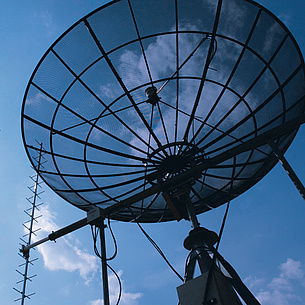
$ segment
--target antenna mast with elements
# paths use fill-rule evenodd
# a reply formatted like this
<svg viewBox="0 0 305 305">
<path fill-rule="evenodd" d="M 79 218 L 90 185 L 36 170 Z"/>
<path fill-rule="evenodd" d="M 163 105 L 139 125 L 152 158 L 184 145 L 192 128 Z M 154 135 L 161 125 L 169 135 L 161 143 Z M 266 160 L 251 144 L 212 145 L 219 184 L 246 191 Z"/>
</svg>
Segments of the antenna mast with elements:
<svg viewBox="0 0 305 305">
<path fill-rule="evenodd" d="M 43 155 L 42 143 L 40 143 L 40 149 L 38 155 L 35 159 L 37 163 L 37 168 L 38 170 L 36 174 L 30 177 L 34 184 L 28 189 L 32 192 L 32 196 L 25 199 L 32 205 L 28 209 L 24 210 L 25 214 L 31 218 L 23 224 L 23 225 L 28 232 L 21 238 L 22 244 L 21 242 L 22 249 L 19 251 L 23 254 L 18 253 L 24 260 L 24 262 L 18 266 L 19 268 L 24 267 L 24 271 L 22 272 L 16 269 L 17 273 L 21 275 L 22 279 L 15 284 L 22 284 L 22 289 L 20 290 L 14 287 L 13 289 L 18 292 L 22 296 L 14 300 L 14 302 L 21 301 L 21 305 L 25 305 L 25 299 L 30 299 L 31 296 L 35 294 L 35 293 L 26 294 L 27 281 L 32 281 L 32 278 L 37 277 L 37 274 L 29 276 L 29 265 L 33 265 L 33 262 L 39 258 L 30 259 L 30 249 L 23 251 L 24 247 L 31 244 L 33 235 L 37 237 L 36 232 L 40 230 L 40 228 L 34 229 L 35 223 L 38 223 L 37 219 L 41 217 L 41 214 L 36 217 L 36 212 L 39 211 L 39 207 L 44 203 L 38 202 L 41 199 L 40 196 L 44 191 L 40 191 L 41 185 L 44 182 L 40 182 L 38 173 L 40 168 L 43 167 L 43 163 L 45 163 Z M 24 240 L 25 237 L 28 237 L 27 241 Z"/>
</svg>

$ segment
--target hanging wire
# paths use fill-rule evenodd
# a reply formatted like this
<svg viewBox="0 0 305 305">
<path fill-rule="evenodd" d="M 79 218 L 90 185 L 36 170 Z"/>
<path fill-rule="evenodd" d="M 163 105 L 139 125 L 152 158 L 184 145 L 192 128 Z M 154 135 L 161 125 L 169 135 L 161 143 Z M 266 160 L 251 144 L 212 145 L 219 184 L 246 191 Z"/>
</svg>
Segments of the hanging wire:
<svg viewBox="0 0 305 305">
<path fill-rule="evenodd" d="M 228 201 L 227 204 L 225 213 L 223 219 L 221 228 L 219 233 L 219 237 L 216 245 L 216 250 L 217 252 L 220 244 L 220 242 L 221 238 L 224 230 L 224 228 L 226 221 L 228 213 L 230 206 L 230 201 Z"/>
<path fill-rule="evenodd" d="M 139 224 L 136 219 L 135 222 L 138 226 L 144 235 L 157 251 L 161 256 L 170 268 L 177 276 L 181 281 L 184 281 L 183 278 L 171 264 L 168 260 L 163 252 L 157 244 L 148 234 L 140 224 Z M 129 208 L 130 212 L 133 214 L 134 214 L 132 210 L 132 209 Z"/>
<path fill-rule="evenodd" d="M 92 224 L 91 226 L 91 230 L 94 244 L 94 251 L 96 255 L 97 256 L 102 259 L 102 258 L 97 247 L 97 239 L 100 229 L 97 227 L 95 225 L 94 229 Z M 117 245 L 116 239 L 113 232 L 110 221 L 109 217 L 108 220 L 108 226 L 111 236 L 113 240 L 114 248 L 114 252 L 112 256 L 108 258 L 106 258 L 106 261 L 110 261 L 114 259 L 117 255 L 118 250 Z"/>
<path fill-rule="evenodd" d="M 216 247 L 216 251 L 218 250 L 220 243 L 221 238 L 224 230 L 224 228 L 226 221 L 230 205 L 230 199 L 227 203 L 226 211 L 225 212 L 222 223 L 217 244 Z M 234 156 L 233 160 L 233 164 L 231 180 L 229 195 L 231 196 L 232 195 L 233 185 L 234 178 L 236 170 L 236 156 Z"/>
<path fill-rule="evenodd" d="M 118 282 L 119 287 L 119 291 L 118 298 L 116 304 L 117 305 L 118 305 L 121 299 L 122 293 L 122 283 L 120 278 L 116 271 L 107 263 L 107 267 L 111 270 L 116 277 Z"/>
<path fill-rule="evenodd" d="M 114 259 L 117 255 L 118 249 L 116 239 L 113 232 L 111 225 L 110 219 L 108 217 L 108 227 L 113 240 L 114 246 L 115 250 L 114 248 L 114 253 L 111 257 L 107 259 L 109 261 Z"/>
<path fill-rule="evenodd" d="M 171 264 L 168 260 L 165 255 L 156 243 L 148 234 L 138 222 L 136 222 L 138 226 L 142 232 L 148 240 L 154 247 L 164 260 L 170 268 L 177 276 L 181 281 L 185 280 L 183 278 Z"/>
<path fill-rule="evenodd" d="M 113 240 L 114 246 L 114 253 L 111 257 L 107 258 L 103 258 L 101 254 L 99 252 L 97 246 L 97 239 L 99 232 L 100 234 L 100 230 L 101 229 L 96 226 L 91 225 L 91 229 L 93 240 L 94 247 L 94 251 L 97 257 L 101 259 L 101 260 L 106 259 L 106 262 L 114 259 L 117 255 L 118 250 L 115 236 L 111 227 L 110 219 L 108 217 L 108 227 Z M 109 268 L 115 276 L 117 278 L 119 289 L 118 297 L 117 300 L 116 305 L 118 305 L 121 299 L 122 293 L 122 283 L 120 278 L 116 271 L 107 263 L 106 264 L 107 268 Z"/>
</svg>

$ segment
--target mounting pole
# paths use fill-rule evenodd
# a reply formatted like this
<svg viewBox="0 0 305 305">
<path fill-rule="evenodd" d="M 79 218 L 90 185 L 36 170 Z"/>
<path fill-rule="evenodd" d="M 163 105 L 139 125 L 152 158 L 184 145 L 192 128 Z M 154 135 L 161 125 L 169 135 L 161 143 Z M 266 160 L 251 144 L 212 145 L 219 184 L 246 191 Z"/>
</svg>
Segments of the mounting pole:
<svg viewBox="0 0 305 305">
<path fill-rule="evenodd" d="M 103 284 L 103 285 L 104 305 L 108 305 L 110 304 L 109 299 L 109 290 L 108 283 L 107 264 L 106 252 L 105 239 L 105 233 L 104 228 L 105 230 L 104 218 L 100 220 L 100 227 L 99 225 L 100 231 L 101 253 L 102 272 Z"/>
<path fill-rule="evenodd" d="M 104 305 L 110 305 L 109 296 L 108 278 L 107 267 L 108 269 L 106 253 L 105 233 L 105 229 L 106 225 L 104 223 L 105 217 L 103 213 L 103 210 L 97 207 L 96 208 L 92 210 L 87 213 L 87 223 L 95 226 L 100 229 L 100 237 L 101 249 L 101 253 L 100 257 L 102 266 L 102 275 L 103 289 Z"/>
<path fill-rule="evenodd" d="M 268 142 L 278 160 L 281 164 L 287 173 L 293 183 L 301 195 L 304 200 L 305 200 L 305 190 L 304 186 L 286 159 L 283 154 L 279 149 L 275 142 L 273 140 L 269 140 L 269 142 Z"/>
<path fill-rule="evenodd" d="M 187 266 L 185 275 L 184 282 L 186 282 L 193 279 L 196 263 L 197 260 L 198 262 L 201 273 L 208 272 L 212 264 L 212 260 L 207 252 L 208 247 L 206 243 L 202 240 L 201 235 L 203 230 L 208 231 L 205 229 L 200 227 L 194 208 L 194 207 L 188 194 L 186 200 L 186 206 L 187 210 L 193 229 L 189 235 L 186 239 L 184 243 L 184 247 L 189 250 L 191 250 L 190 258 L 190 262 Z M 218 237 L 216 233 L 213 236 L 217 242 Z M 201 236 L 196 236 L 199 234 Z M 213 232 L 209 231 L 212 234 Z"/>
<path fill-rule="evenodd" d="M 198 219 L 195 212 L 194 207 L 188 194 L 186 202 L 186 208 L 188 213 L 189 219 L 191 222 L 192 226 L 194 229 L 200 227 L 200 222 L 199 224 Z"/>
</svg>

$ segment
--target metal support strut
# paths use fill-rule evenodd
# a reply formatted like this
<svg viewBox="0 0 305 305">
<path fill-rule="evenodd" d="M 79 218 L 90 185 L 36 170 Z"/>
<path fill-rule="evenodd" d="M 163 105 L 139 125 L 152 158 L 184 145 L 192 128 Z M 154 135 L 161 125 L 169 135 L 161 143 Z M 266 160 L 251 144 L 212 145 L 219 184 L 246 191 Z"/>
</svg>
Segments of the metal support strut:
<svg viewBox="0 0 305 305">
<path fill-rule="evenodd" d="M 290 178 L 293 183 L 301 195 L 304 200 L 305 200 L 305 190 L 304 186 L 286 159 L 283 154 L 279 149 L 275 142 L 273 140 L 269 140 L 269 142 L 268 142 L 278 160 L 281 164 Z"/>
</svg>

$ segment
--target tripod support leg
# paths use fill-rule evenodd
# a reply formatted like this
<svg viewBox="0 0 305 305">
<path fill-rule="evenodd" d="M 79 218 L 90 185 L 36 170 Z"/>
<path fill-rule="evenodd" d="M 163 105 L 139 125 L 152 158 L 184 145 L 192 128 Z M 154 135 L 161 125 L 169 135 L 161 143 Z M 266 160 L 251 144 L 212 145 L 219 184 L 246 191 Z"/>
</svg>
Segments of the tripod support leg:
<svg viewBox="0 0 305 305">
<path fill-rule="evenodd" d="M 190 287 L 191 287 L 191 280 L 193 279 L 196 262 L 198 263 L 202 276 L 206 278 L 206 282 L 204 290 L 203 304 L 210 304 L 217 301 L 221 305 L 240 305 L 242 304 L 236 293 L 237 292 L 247 305 L 259 305 L 259 303 L 241 280 L 236 272 L 233 268 L 216 250 L 213 246 L 218 240 L 218 235 L 214 232 L 200 226 L 192 203 L 189 197 L 186 203 L 187 210 L 189 215 L 189 219 L 192 223 L 193 230 L 190 231 L 189 235 L 184 242 L 184 247 L 192 252 L 190 254 L 190 259 L 187 265 L 186 270 L 184 283 Z M 215 265 L 216 259 L 218 260 L 231 276 L 231 278 L 226 277 L 221 271 L 219 267 Z M 209 254 L 209 253 L 214 255 L 213 260 Z M 184 298 L 183 292 L 180 297 Z M 187 303 L 188 301 L 183 300 Z"/>
<path fill-rule="evenodd" d="M 230 281 L 232 285 L 245 302 L 248 305 L 260 305 L 260 304 L 250 291 L 245 285 L 240 278 L 234 269 L 214 248 L 212 248 L 212 251 L 218 260 L 223 266 L 230 275 L 231 277 Z"/>
</svg>

